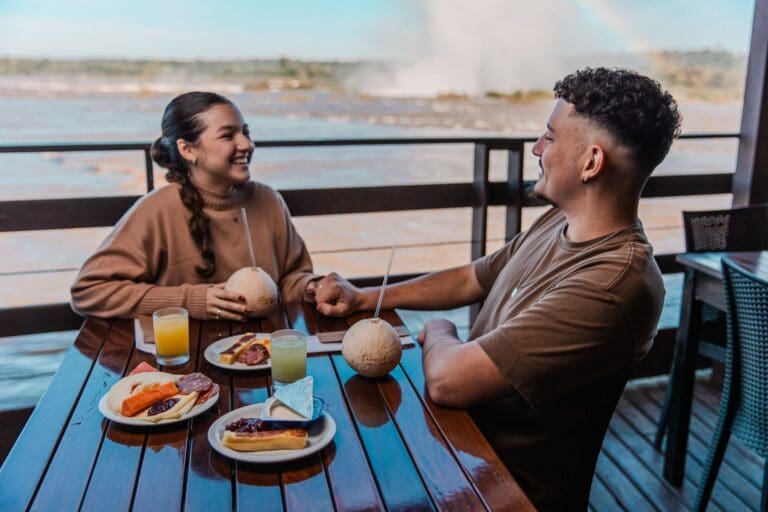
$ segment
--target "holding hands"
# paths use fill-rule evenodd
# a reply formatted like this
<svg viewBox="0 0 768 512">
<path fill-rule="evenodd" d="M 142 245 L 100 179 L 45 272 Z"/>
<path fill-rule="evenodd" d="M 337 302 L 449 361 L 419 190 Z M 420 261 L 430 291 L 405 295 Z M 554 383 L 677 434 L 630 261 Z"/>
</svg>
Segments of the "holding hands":
<svg viewBox="0 0 768 512">
<path fill-rule="evenodd" d="M 363 309 L 372 309 L 366 305 L 366 295 L 363 290 L 355 286 L 339 274 L 333 272 L 315 282 L 314 289 L 307 288 L 310 294 L 314 293 L 317 310 L 322 314 L 329 316 L 339 317 L 348 315 Z"/>
</svg>

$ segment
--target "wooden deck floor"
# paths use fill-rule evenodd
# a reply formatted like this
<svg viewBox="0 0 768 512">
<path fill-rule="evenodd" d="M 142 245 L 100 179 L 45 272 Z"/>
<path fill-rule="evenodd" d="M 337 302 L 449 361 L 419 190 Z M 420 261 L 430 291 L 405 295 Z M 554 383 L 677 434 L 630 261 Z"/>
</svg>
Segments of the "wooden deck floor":
<svg viewBox="0 0 768 512">
<path fill-rule="evenodd" d="M 679 488 L 669 485 L 662 477 L 663 455 L 653 447 L 652 442 L 666 385 L 665 378 L 631 382 L 622 397 L 609 427 L 597 465 L 590 498 L 590 509 L 596 511 L 626 510 L 631 511 L 689 511 L 694 502 L 709 444 L 711 440 L 719 405 L 720 392 L 709 384 L 707 375 L 700 375 L 696 385 L 684 485 Z M 760 496 L 765 461 L 732 437 L 712 495 L 708 510 L 728 512 L 759 510 Z"/>
</svg>

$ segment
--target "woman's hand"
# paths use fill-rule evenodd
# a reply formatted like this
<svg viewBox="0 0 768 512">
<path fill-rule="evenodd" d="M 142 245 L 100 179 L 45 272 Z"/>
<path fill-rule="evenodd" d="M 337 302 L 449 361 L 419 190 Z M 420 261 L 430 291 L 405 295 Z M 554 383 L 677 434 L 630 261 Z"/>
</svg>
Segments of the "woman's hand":
<svg viewBox="0 0 768 512">
<path fill-rule="evenodd" d="M 220 283 L 209 286 L 206 293 L 206 313 L 210 319 L 244 321 L 248 319 L 247 315 L 251 310 L 245 303 L 245 297 L 237 293 L 231 291 L 225 290 L 225 283 Z"/>
</svg>

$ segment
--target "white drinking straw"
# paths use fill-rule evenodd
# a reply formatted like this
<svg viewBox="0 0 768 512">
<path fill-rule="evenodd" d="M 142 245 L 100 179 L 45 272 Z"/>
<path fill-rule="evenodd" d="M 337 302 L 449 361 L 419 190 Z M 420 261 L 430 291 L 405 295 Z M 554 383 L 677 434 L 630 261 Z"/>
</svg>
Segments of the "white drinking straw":
<svg viewBox="0 0 768 512">
<path fill-rule="evenodd" d="M 249 227 L 245 207 L 241 208 L 241 213 L 242 221 L 248 246 L 251 263 L 251 267 L 256 267 L 256 262 L 253 244 L 251 239 Z"/>
<path fill-rule="evenodd" d="M 395 244 L 392 247 L 386 272 L 384 276 L 375 312 L 374 318 L 378 318 L 383 300 L 384 292 L 387 284 L 388 278 L 396 249 Z"/>
</svg>

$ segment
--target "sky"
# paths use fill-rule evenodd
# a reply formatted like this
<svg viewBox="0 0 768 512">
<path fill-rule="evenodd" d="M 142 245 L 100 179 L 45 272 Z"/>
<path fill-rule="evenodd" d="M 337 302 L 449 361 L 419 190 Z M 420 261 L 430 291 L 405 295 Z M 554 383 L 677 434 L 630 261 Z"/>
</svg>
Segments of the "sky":
<svg viewBox="0 0 768 512">
<path fill-rule="evenodd" d="M 326 60 L 434 60 L 448 51 L 476 55 L 495 51 L 508 53 L 512 44 L 521 51 L 546 55 L 605 52 L 637 52 L 652 49 L 684 49 L 719 48 L 742 54 L 748 50 L 754 0 L 238 0 L 214 2 L 210 0 L 159 1 L 141 0 L 0 0 L 0 56 L 69 58 L 98 57 L 202 59 L 226 59 L 287 57 Z"/>
</svg>

